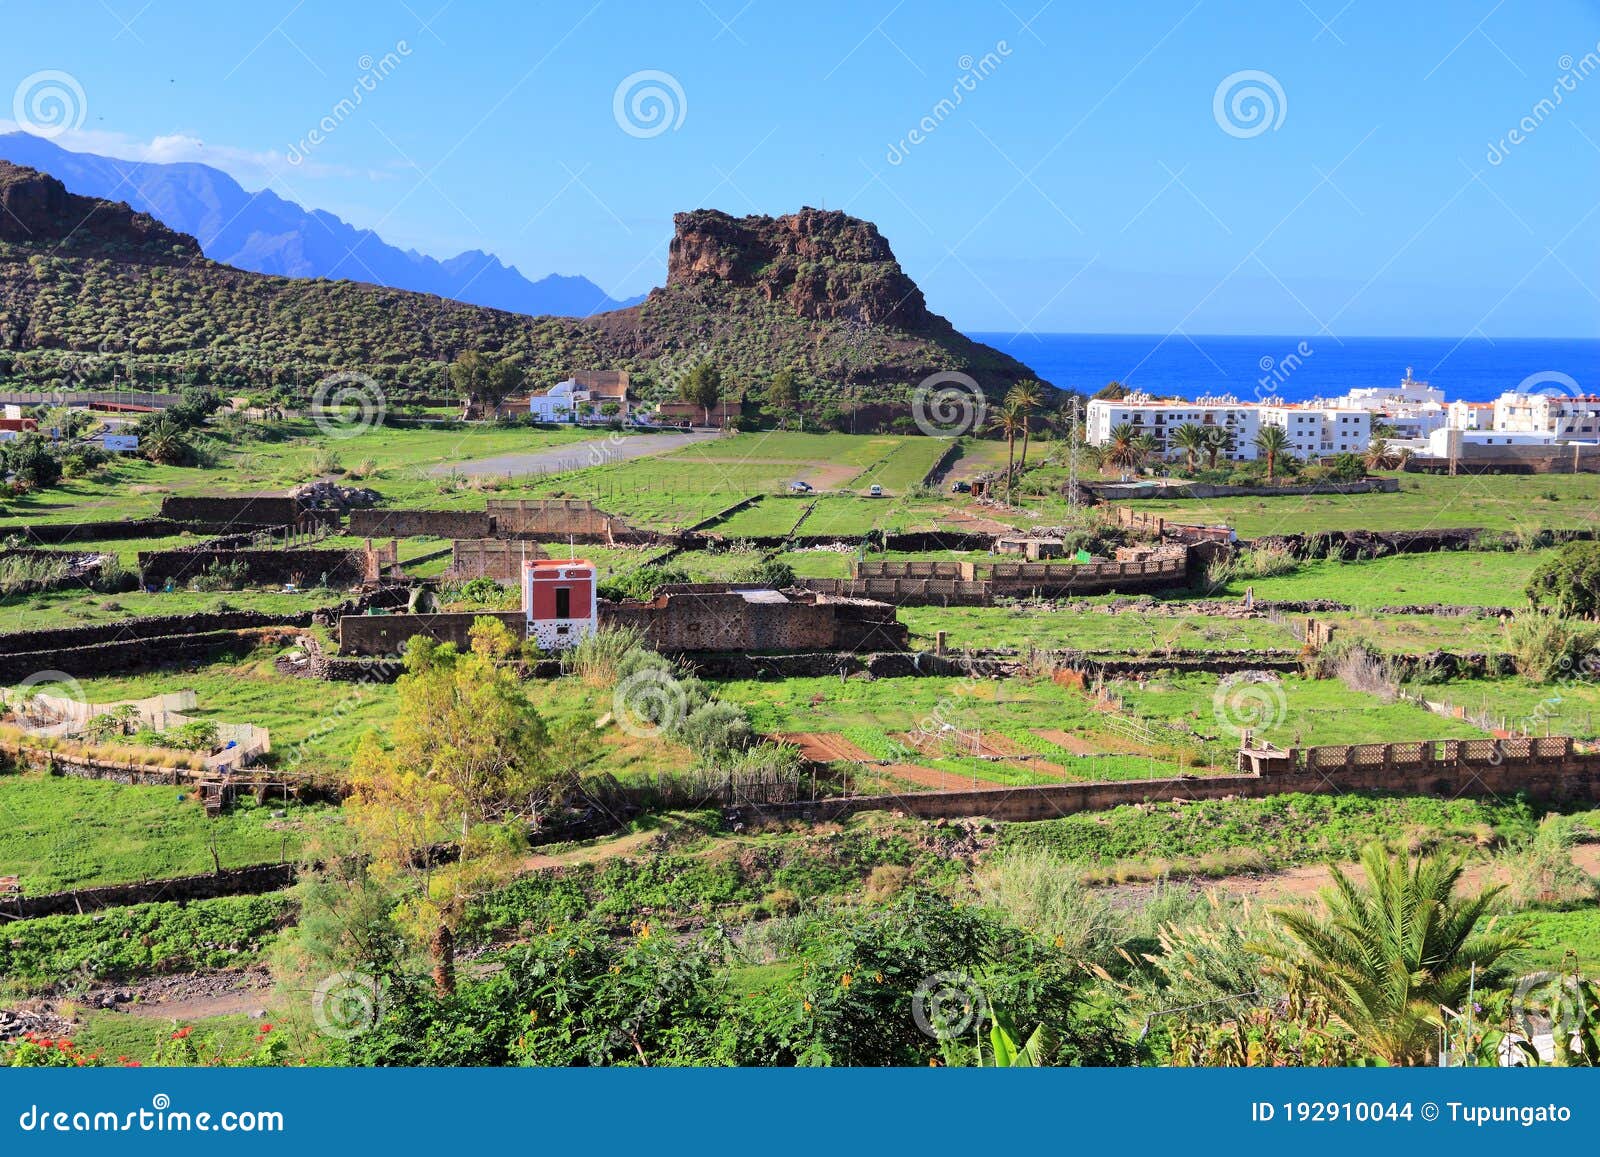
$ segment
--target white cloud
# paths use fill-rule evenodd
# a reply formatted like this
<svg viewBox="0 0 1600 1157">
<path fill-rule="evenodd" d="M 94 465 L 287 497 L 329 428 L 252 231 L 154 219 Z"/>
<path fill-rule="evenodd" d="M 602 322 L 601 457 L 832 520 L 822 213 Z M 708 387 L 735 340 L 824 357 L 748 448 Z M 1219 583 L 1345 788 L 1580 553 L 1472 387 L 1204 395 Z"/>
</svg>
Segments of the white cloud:
<svg viewBox="0 0 1600 1157">
<path fill-rule="evenodd" d="M 162 163 L 201 163 L 223 170 L 251 191 L 271 185 L 283 191 L 282 175 L 292 173 L 299 177 L 373 177 L 378 175 L 355 169 L 308 160 L 290 167 L 284 154 L 276 150 L 252 150 L 208 143 L 195 134 L 180 132 L 157 136 L 146 142 L 123 133 L 101 130 L 75 129 L 66 131 L 53 138 L 53 143 L 69 151 L 88 153 L 135 162 Z M 0 118 L 0 133 L 26 130 L 14 121 Z"/>
</svg>

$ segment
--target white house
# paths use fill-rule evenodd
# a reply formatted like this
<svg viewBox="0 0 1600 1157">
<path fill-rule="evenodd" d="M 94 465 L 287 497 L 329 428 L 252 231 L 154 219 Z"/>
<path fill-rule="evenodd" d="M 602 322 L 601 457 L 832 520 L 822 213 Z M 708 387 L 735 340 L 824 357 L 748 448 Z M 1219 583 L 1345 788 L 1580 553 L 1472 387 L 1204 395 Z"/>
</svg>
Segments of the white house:
<svg viewBox="0 0 1600 1157">
<path fill-rule="evenodd" d="M 1537 447 L 1554 445 L 1558 441 L 1553 434 L 1526 433 L 1495 430 L 1476 430 L 1444 429 L 1435 431 L 1428 437 L 1429 454 L 1435 458 L 1459 457 L 1495 447 Z"/>
<path fill-rule="evenodd" d="M 589 392 L 580 388 L 574 380 L 568 379 L 557 384 L 544 393 L 530 396 L 529 403 L 531 416 L 537 422 L 570 422 L 576 420 L 581 408 L 586 406 L 590 400 Z"/>
<path fill-rule="evenodd" d="M 1261 426 L 1273 425 L 1284 429 L 1288 434 L 1291 453 L 1300 458 L 1311 459 L 1342 453 L 1358 453 L 1366 449 L 1371 439 L 1372 412 L 1362 408 L 1340 408 L 1280 403 L 1261 406 Z"/>
</svg>

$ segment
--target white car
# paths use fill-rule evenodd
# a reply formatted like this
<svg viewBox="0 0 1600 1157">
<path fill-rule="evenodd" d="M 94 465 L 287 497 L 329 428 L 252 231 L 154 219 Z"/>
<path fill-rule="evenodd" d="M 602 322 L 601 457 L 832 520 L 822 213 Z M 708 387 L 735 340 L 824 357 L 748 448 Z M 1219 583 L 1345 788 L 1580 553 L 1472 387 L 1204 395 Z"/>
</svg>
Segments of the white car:
<svg viewBox="0 0 1600 1157">
<path fill-rule="evenodd" d="M 883 490 L 880 484 L 872 484 L 869 489 L 869 496 L 874 497 L 883 497 Z"/>
</svg>

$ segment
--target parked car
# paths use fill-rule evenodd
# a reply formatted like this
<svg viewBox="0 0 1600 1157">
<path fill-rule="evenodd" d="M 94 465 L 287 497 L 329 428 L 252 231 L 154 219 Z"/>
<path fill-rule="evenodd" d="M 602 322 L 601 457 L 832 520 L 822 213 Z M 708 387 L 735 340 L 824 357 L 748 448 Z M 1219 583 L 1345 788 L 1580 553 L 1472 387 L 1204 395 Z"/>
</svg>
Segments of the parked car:
<svg viewBox="0 0 1600 1157">
<path fill-rule="evenodd" d="M 956 481 L 951 484 L 950 489 L 952 493 L 969 493 L 971 489 L 970 483 L 963 481 Z"/>
<path fill-rule="evenodd" d="M 872 484 L 869 489 L 869 496 L 876 497 L 883 497 L 883 490 L 881 485 L 877 484 Z"/>
<path fill-rule="evenodd" d="M 796 480 L 789 483 L 788 488 L 791 493 L 800 494 L 812 492 L 813 488 L 810 484 L 800 480 Z"/>
</svg>

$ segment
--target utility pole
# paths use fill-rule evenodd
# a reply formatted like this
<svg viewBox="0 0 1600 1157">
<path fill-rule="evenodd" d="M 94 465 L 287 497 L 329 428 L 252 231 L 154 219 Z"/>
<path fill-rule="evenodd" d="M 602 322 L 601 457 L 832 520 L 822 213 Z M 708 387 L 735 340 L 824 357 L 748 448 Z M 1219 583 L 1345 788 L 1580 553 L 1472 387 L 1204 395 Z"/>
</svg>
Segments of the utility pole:
<svg viewBox="0 0 1600 1157">
<path fill-rule="evenodd" d="M 1068 489 L 1069 509 L 1073 522 L 1076 522 L 1079 504 L 1078 488 L 1079 476 L 1079 447 L 1081 439 L 1080 418 L 1080 399 L 1075 396 L 1072 400 L 1072 418 L 1069 433 L 1069 474 Z"/>
</svg>

